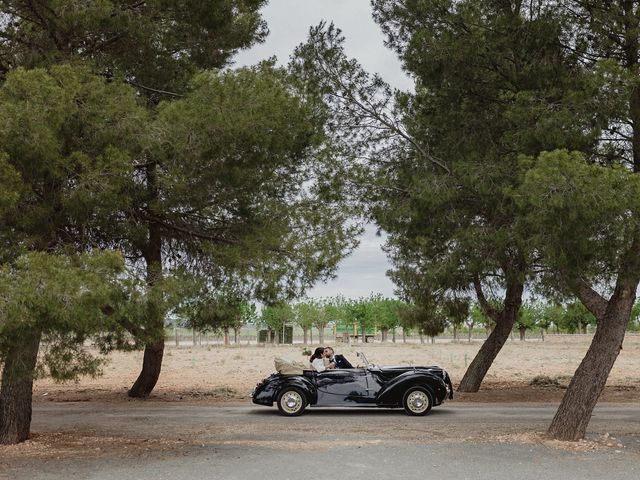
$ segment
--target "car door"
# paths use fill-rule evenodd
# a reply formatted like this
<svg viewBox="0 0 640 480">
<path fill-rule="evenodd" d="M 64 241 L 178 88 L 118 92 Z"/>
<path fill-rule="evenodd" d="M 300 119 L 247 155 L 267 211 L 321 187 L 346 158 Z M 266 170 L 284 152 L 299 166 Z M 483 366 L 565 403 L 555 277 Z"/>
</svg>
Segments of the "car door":
<svg viewBox="0 0 640 480">
<path fill-rule="evenodd" d="M 369 396 L 366 371 L 362 368 L 354 368 L 352 369 L 334 369 L 326 370 L 317 374 L 316 383 L 318 398 L 317 406 L 347 406 L 362 403 L 367 403 Z"/>
</svg>

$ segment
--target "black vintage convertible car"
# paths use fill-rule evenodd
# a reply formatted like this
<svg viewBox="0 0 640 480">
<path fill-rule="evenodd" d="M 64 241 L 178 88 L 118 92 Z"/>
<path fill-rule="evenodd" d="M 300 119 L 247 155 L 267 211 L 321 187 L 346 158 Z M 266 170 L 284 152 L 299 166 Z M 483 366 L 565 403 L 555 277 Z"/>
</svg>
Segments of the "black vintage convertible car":
<svg viewBox="0 0 640 480">
<path fill-rule="evenodd" d="M 281 414 L 287 416 L 301 415 L 307 406 L 324 407 L 368 407 L 403 408 L 408 415 L 418 416 L 427 414 L 433 406 L 439 405 L 448 398 L 453 399 L 452 385 L 449 376 L 445 370 L 437 366 L 423 367 L 406 366 L 380 367 L 369 364 L 362 353 L 357 353 L 366 366 L 358 368 L 335 369 L 318 372 L 311 370 L 305 370 L 300 374 L 288 375 L 275 373 L 261 381 L 255 388 L 251 395 L 254 403 L 262 405 L 272 406 L 275 402 Z"/>
</svg>

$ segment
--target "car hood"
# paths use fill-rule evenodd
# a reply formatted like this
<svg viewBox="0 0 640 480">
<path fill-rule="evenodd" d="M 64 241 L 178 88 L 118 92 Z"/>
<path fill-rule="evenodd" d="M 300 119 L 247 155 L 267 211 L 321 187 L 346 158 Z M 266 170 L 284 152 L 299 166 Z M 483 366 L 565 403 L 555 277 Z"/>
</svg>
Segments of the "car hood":
<svg viewBox="0 0 640 480">
<path fill-rule="evenodd" d="M 401 366 L 374 366 L 369 369 L 374 373 L 379 373 L 388 378 L 393 377 L 408 372 L 421 372 L 433 374 L 442 378 L 444 378 L 446 372 L 441 367 L 435 366 L 408 366 L 405 365 Z"/>
</svg>

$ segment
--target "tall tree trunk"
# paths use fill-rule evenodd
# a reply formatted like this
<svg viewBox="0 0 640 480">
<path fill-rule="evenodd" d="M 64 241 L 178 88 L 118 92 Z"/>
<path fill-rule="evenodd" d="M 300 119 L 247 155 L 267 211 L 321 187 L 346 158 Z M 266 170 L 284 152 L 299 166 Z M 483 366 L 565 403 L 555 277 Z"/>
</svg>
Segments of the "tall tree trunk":
<svg viewBox="0 0 640 480">
<path fill-rule="evenodd" d="M 0 390 L 0 443 L 5 445 L 19 443 L 28 439 L 30 435 L 30 427 L 32 415 L 32 392 L 33 380 L 41 336 L 40 330 L 26 330 L 9 349 L 6 356 L 2 376 L 2 384 Z"/>
<path fill-rule="evenodd" d="M 525 341 L 526 329 L 527 328 L 520 327 L 519 329 L 519 333 L 520 341 Z"/>
<path fill-rule="evenodd" d="M 459 392 L 474 393 L 478 391 L 490 367 L 512 332 L 522 301 L 522 296 L 524 289 L 524 282 L 515 280 L 508 282 L 502 310 L 498 311 L 490 305 L 482 292 L 480 283 L 477 279 L 474 283 L 479 303 L 487 315 L 495 321 L 495 327 L 476 355 L 466 371 L 458 388 Z"/>
<path fill-rule="evenodd" d="M 457 390 L 461 392 L 473 393 L 478 391 L 483 380 L 496 357 L 508 339 L 516 319 L 514 314 L 510 319 L 505 315 L 500 321 L 496 323 L 496 326 L 484 343 L 467 369 Z"/>
<path fill-rule="evenodd" d="M 153 390 L 160 375 L 164 350 L 164 312 L 157 306 L 150 302 L 148 306 L 149 323 L 159 338 L 145 345 L 142 370 L 134 384 L 128 392 L 129 397 L 140 398 L 147 398 Z M 147 266 L 147 284 L 150 289 L 162 278 L 162 238 L 159 224 L 152 222 L 149 226 L 149 240 L 145 255 Z M 151 184 L 155 184 L 155 166 L 152 174 L 149 169 L 147 175 Z"/>
<path fill-rule="evenodd" d="M 234 328 L 234 344 L 239 344 L 239 342 L 240 328 Z"/>
<path fill-rule="evenodd" d="M 197 344 L 197 333 L 195 328 L 193 328 L 192 331 L 192 345 L 195 347 Z"/>
<path fill-rule="evenodd" d="M 382 343 L 386 343 L 388 334 L 388 329 L 382 329 L 381 332 L 381 341 Z"/>
<path fill-rule="evenodd" d="M 392 343 L 396 343 L 396 329 L 395 326 L 392 330 Z"/>
<path fill-rule="evenodd" d="M 229 328 L 225 326 L 224 331 L 224 344 L 225 346 L 229 346 L 230 344 L 229 332 Z"/>
<path fill-rule="evenodd" d="M 404 327 L 402 330 L 402 337 L 403 343 L 406 343 L 407 341 L 406 335 L 406 331 Z"/>
<path fill-rule="evenodd" d="M 422 344 L 426 343 L 424 341 L 424 336 L 422 331 L 419 332 L 420 343 Z"/>
<path fill-rule="evenodd" d="M 456 342 L 457 342 L 457 327 L 454 323 L 453 328 L 453 341 Z"/>
<path fill-rule="evenodd" d="M 594 337 L 586 354 L 575 373 L 547 432 L 551 437 L 561 440 L 578 440 L 584 437 L 591 415 L 604 388 L 611 370 L 622 348 L 627 323 L 635 300 L 637 283 L 630 282 L 630 284 L 617 287 L 607 305 L 603 316 L 599 319 Z"/>
<path fill-rule="evenodd" d="M 303 344 L 306 345 L 308 344 L 308 328 L 303 328 Z"/>
<path fill-rule="evenodd" d="M 323 325 L 317 327 L 318 329 L 319 339 L 319 343 L 322 347 L 324 344 L 324 325 Z"/>
</svg>

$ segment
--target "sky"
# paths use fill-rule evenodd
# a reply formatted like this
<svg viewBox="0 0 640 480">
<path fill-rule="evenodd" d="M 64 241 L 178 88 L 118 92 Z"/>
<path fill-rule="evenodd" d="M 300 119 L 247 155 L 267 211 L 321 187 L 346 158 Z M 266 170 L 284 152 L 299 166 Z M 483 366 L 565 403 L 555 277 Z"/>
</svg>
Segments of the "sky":
<svg viewBox="0 0 640 480">
<path fill-rule="evenodd" d="M 405 90 L 412 89 L 412 82 L 402 71 L 398 60 L 393 52 L 384 46 L 384 37 L 372 18 L 369 0 L 271 0 L 261 13 L 267 22 L 271 34 L 264 43 L 239 53 L 234 59 L 236 66 L 250 65 L 275 55 L 280 63 L 285 64 L 296 46 L 305 41 L 310 27 L 318 24 L 322 21 L 332 22 L 341 29 L 346 39 L 345 47 L 347 55 L 357 59 L 367 71 L 381 75 L 383 79 L 394 87 Z M 308 292 L 308 297 L 315 298 L 342 295 L 349 298 L 365 297 L 373 293 L 379 293 L 389 297 L 394 297 L 394 285 L 386 275 L 390 265 L 381 247 L 385 239 L 384 234 L 377 236 L 375 225 L 369 225 L 365 230 L 358 248 L 340 263 L 336 278 L 324 284 L 318 284 Z"/>
</svg>

